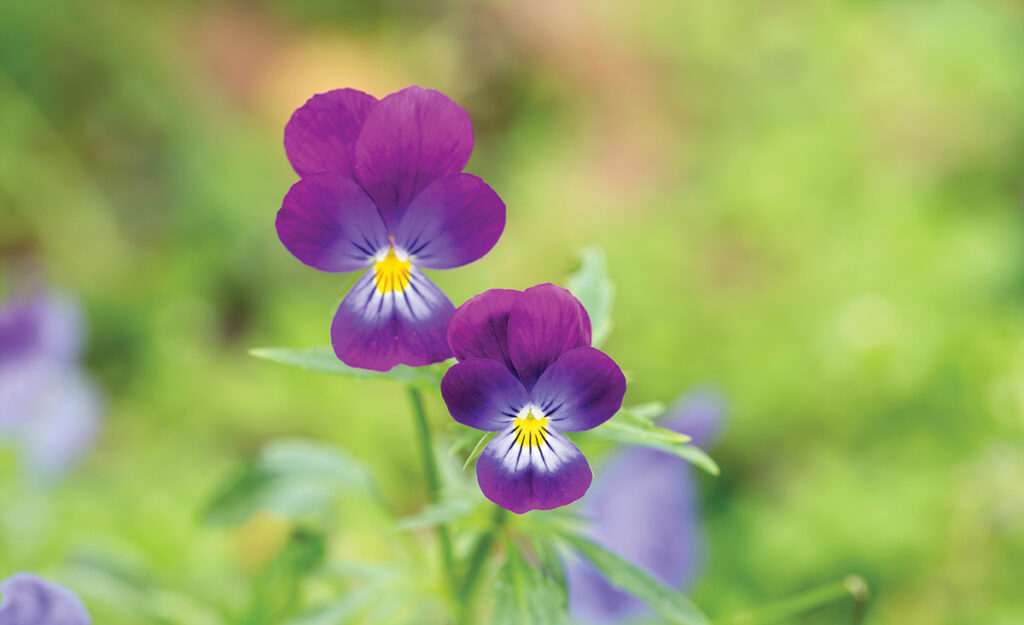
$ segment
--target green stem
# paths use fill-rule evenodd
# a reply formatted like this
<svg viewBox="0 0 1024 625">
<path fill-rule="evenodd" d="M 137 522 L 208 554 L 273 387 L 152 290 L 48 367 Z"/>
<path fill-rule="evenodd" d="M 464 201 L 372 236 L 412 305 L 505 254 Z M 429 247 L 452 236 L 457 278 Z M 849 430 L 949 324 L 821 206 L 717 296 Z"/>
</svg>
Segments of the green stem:
<svg viewBox="0 0 1024 625">
<path fill-rule="evenodd" d="M 424 463 L 424 467 L 431 503 L 439 503 L 441 494 L 441 486 L 437 462 L 435 456 L 423 403 L 421 390 L 409 385 L 408 390 L 418 438 Z M 442 523 L 437 527 L 442 559 L 451 592 L 455 596 L 457 585 L 451 538 L 446 525 Z"/>
<path fill-rule="evenodd" d="M 472 551 L 457 597 L 462 604 L 468 606 L 471 600 L 482 569 L 488 558 L 501 528 L 504 524 L 507 514 L 506 510 L 495 505 L 490 529 L 480 536 Z"/>
<path fill-rule="evenodd" d="M 719 625 L 767 625 L 793 618 L 847 598 L 852 598 L 859 607 L 869 599 L 869 589 L 864 579 L 857 575 L 850 575 L 840 581 L 831 583 L 761 608 L 737 614 L 729 618 L 716 621 Z"/>
</svg>

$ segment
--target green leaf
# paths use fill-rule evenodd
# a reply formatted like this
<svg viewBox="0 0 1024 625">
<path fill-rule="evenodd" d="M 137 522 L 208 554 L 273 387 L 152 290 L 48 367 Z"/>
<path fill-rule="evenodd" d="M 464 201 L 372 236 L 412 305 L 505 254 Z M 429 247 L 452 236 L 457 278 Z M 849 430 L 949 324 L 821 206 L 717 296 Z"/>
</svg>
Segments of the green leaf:
<svg viewBox="0 0 1024 625">
<path fill-rule="evenodd" d="M 592 247 L 581 250 L 579 254 L 580 268 L 569 277 L 569 289 L 583 305 L 589 314 L 592 331 L 592 346 L 599 347 L 606 341 L 611 332 L 613 325 L 611 317 L 615 292 L 615 286 L 608 277 L 605 256 L 602 250 Z"/>
<path fill-rule="evenodd" d="M 567 622 L 567 613 L 565 595 L 561 591 L 557 581 L 546 575 L 542 569 L 528 564 L 515 546 L 509 545 L 507 561 L 499 571 L 494 588 L 495 598 L 495 610 L 490 622 L 494 625 L 560 625 Z"/>
<path fill-rule="evenodd" d="M 402 365 L 397 365 L 389 371 L 383 372 L 351 367 L 341 362 L 330 347 L 315 347 L 307 349 L 272 348 L 254 348 L 249 350 L 250 355 L 309 371 L 361 379 L 377 379 L 415 385 L 423 389 L 439 393 L 440 382 L 447 368 L 444 363 L 415 368 Z"/>
<path fill-rule="evenodd" d="M 299 518 L 321 512 L 333 506 L 341 494 L 351 492 L 369 492 L 371 483 L 368 473 L 354 460 L 338 448 L 321 443 L 299 439 L 283 439 L 269 444 L 254 458 L 243 465 L 214 496 L 206 508 L 204 516 L 207 522 L 219 525 L 237 525 L 242 523 L 258 510 L 265 509 L 290 518 Z"/>
<path fill-rule="evenodd" d="M 244 622 L 248 625 L 276 625 L 291 615 L 297 610 L 299 602 L 299 591 L 305 579 L 318 567 L 323 563 L 326 553 L 326 540 L 323 535 L 313 530 L 301 527 L 293 529 L 288 541 L 271 562 L 253 579 L 252 590 L 252 601 L 249 607 L 249 612 Z"/>
<path fill-rule="evenodd" d="M 636 445 L 649 441 L 655 441 L 669 443 L 685 443 L 691 440 L 689 436 L 670 429 L 659 427 L 648 419 L 640 417 L 624 408 L 598 429 L 597 434 L 603 429 L 611 431 L 616 436 L 634 441 Z"/>
<path fill-rule="evenodd" d="M 710 625 L 710 621 L 688 597 L 664 584 L 646 572 L 626 560 L 585 538 L 565 532 L 562 537 L 596 567 L 612 585 L 643 600 L 656 612 L 673 625 Z"/>
<path fill-rule="evenodd" d="M 664 407 L 659 408 L 660 404 L 644 404 L 638 406 L 621 409 L 614 417 L 601 426 L 590 431 L 590 435 L 626 444 L 643 446 L 664 451 L 683 459 L 711 475 L 717 476 L 721 473 L 719 467 L 709 455 L 698 447 L 687 443 L 691 440 L 689 436 L 653 424 L 649 415 L 657 416 Z"/>
<path fill-rule="evenodd" d="M 124 561 L 114 560 L 110 554 L 88 553 L 75 554 L 61 581 L 74 588 L 88 601 L 106 606 L 135 622 L 139 619 L 155 623 L 170 623 L 185 622 L 196 625 L 224 625 L 224 619 L 213 607 L 188 594 L 157 586 L 141 568 Z"/>
<path fill-rule="evenodd" d="M 404 517 L 395 522 L 396 527 L 400 530 L 414 530 L 443 524 L 466 517 L 476 508 L 474 502 L 462 499 L 455 499 L 426 506 L 423 511 L 417 514 Z"/>
<path fill-rule="evenodd" d="M 479 457 L 486 446 L 487 442 L 496 434 L 492 432 L 487 432 L 479 439 L 470 454 L 467 458 L 462 467 L 463 471 L 467 470 L 470 465 Z"/>
<path fill-rule="evenodd" d="M 364 590 L 357 590 L 349 593 L 334 601 L 319 605 L 288 621 L 283 625 L 341 625 L 348 622 L 361 610 L 368 605 L 376 598 L 374 593 Z"/>
<path fill-rule="evenodd" d="M 621 411 L 629 414 L 636 418 L 652 423 L 654 419 L 664 414 L 666 410 L 666 406 L 663 402 L 654 401 L 627 407 L 623 407 Z"/>
</svg>

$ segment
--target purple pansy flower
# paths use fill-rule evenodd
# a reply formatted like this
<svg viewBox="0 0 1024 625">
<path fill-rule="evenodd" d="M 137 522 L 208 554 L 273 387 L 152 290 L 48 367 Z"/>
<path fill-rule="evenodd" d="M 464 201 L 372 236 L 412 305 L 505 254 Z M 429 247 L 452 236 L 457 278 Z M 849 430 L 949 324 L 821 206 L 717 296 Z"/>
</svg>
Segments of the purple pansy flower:
<svg viewBox="0 0 1024 625">
<path fill-rule="evenodd" d="M 462 172 L 475 143 L 470 119 L 462 108 L 438 91 L 411 86 L 380 100 L 359 91 L 343 88 L 314 96 L 293 114 L 285 129 L 285 147 L 288 158 L 301 179 L 291 187 L 276 218 L 279 239 L 294 256 L 311 267 L 328 272 L 367 270 L 343 299 L 332 323 L 331 336 L 335 353 L 348 366 L 387 371 L 398 363 L 418 367 L 451 357 L 445 334 L 455 308 L 445 295 L 420 269 L 451 269 L 480 259 L 495 245 L 505 226 L 505 205 L 496 193 L 478 177 Z"/>
<path fill-rule="evenodd" d="M 543 284 L 521 291 L 493 289 L 471 298 L 456 311 L 448 331 L 448 341 L 459 362 L 447 372 L 441 384 L 442 395 L 454 420 L 473 428 L 498 432 L 486 447 L 477 462 L 477 480 L 486 498 L 515 513 L 555 508 L 573 502 L 584 494 L 592 481 L 591 469 L 579 449 L 562 433 L 592 429 L 610 419 L 621 406 L 626 387 L 625 377 L 612 359 L 591 346 L 591 328 L 586 310 L 569 291 L 551 284 Z"/>
<path fill-rule="evenodd" d="M 29 573 L 18 573 L 0 583 L 0 625 L 89 625 L 91 620 L 83 604 L 74 593 L 59 585 Z"/>
<path fill-rule="evenodd" d="M 701 543 L 699 493 L 689 465 L 678 457 L 650 448 L 634 448 L 618 456 L 607 465 L 584 504 L 584 514 L 594 521 L 592 537 L 599 543 L 647 571 L 672 587 L 681 588 L 692 582 L 701 562 Z M 645 610 L 643 602 L 615 588 L 588 561 L 572 560 L 567 567 L 571 613 L 578 622 L 592 624 L 617 623 L 636 616 Z M 717 437 L 721 422 L 722 402 L 716 393 L 698 392 L 685 395 L 673 407 L 660 425 L 692 436 L 694 443 L 702 447 L 710 446 Z"/>
<path fill-rule="evenodd" d="M 51 479 L 61 475 L 89 449 L 98 431 L 102 403 L 97 388 L 82 374 L 78 363 L 82 341 L 82 319 L 76 303 L 69 296 L 41 293 L 7 302 L 0 311 L 0 441 L 11 441 L 22 448 L 26 465 L 38 478 Z"/>
</svg>

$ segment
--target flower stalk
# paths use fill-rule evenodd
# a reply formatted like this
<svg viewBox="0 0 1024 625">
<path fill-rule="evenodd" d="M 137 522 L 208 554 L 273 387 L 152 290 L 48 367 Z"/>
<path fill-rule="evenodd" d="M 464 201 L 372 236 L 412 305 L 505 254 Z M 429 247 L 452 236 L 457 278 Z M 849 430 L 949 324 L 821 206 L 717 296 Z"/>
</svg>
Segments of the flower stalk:
<svg viewBox="0 0 1024 625">
<path fill-rule="evenodd" d="M 871 596 L 866 582 L 861 576 L 852 574 L 839 581 L 830 583 L 761 608 L 736 614 L 729 618 L 717 621 L 715 625 L 766 625 L 785 621 L 849 598 L 853 599 L 857 607 L 856 622 L 860 622 L 863 612 L 862 608 Z"/>
<path fill-rule="evenodd" d="M 417 388 L 410 385 L 408 389 L 413 416 L 413 420 L 423 459 L 424 469 L 431 503 L 439 503 L 441 495 L 441 486 L 439 472 L 422 398 L 422 392 Z M 453 597 L 457 602 L 457 581 L 451 540 L 447 526 L 443 523 L 439 523 L 437 529 L 442 561 L 448 585 Z"/>
</svg>

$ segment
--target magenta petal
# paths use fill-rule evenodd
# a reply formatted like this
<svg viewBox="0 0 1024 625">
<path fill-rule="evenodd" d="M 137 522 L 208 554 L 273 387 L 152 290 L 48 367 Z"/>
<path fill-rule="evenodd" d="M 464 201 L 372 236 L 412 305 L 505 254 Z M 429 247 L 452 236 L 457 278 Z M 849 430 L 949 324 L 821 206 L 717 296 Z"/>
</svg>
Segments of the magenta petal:
<svg viewBox="0 0 1024 625">
<path fill-rule="evenodd" d="M 529 400 L 528 394 L 523 386 L 505 366 L 493 360 L 471 359 L 457 364 L 447 371 L 441 383 L 441 392 L 450 413 L 457 422 L 480 430 L 497 431 L 509 425 Z"/>
<path fill-rule="evenodd" d="M 386 371 L 398 364 L 421 366 L 442 361 L 452 356 L 446 341 L 446 330 L 455 308 L 442 291 L 414 266 L 410 274 L 410 284 L 402 291 L 394 291 L 384 294 L 377 289 L 373 269 L 366 272 L 342 301 L 332 323 L 331 334 L 334 350 L 339 359 L 350 366 L 381 371 Z"/>
<path fill-rule="evenodd" d="M 537 405 L 555 427 L 562 431 L 581 431 L 596 427 L 611 418 L 621 407 L 626 387 L 625 377 L 614 361 L 604 353 L 592 347 L 580 347 L 565 353 L 540 376 L 531 393 L 532 404 Z"/>
<path fill-rule="evenodd" d="M 502 362 L 511 371 L 516 371 L 509 356 L 508 339 L 508 319 L 513 304 L 522 293 L 520 291 L 501 289 L 492 289 L 474 296 L 464 303 L 456 310 L 448 330 L 448 341 L 456 359 L 482 358 Z"/>
<path fill-rule="evenodd" d="M 533 510 L 546 510 L 566 505 L 582 497 L 590 486 L 592 474 L 586 459 L 576 446 L 555 429 L 549 427 L 544 443 L 538 446 L 529 446 L 517 444 L 514 429 L 509 427 L 498 434 L 487 446 L 477 462 L 477 476 L 480 489 L 488 499 L 507 510 L 520 514 Z"/>
<path fill-rule="evenodd" d="M 355 144 L 366 118 L 378 101 L 372 96 L 354 89 L 338 89 L 315 95 L 293 113 L 285 128 L 284 143 L 287 156 L 295 171 L 301 176 L 326 171 L 332 171 L 354 179 Z"/>
<path fill-rule="evenodd" d="M 461 171 L 467 162 L 473 147 L 473 134 L 471 122 L 466 111 L 439 91 L 412 86 L 383 98 L 366 118 L 355 148 L 355 176 L 374 200 L 390 227 L 396 226 L 415 197 L 436 179 L 444 175 Z"/>
<path fill-rule="evenodd" d="M 395 231 L 396 242 L 413 257 L 417 265 L 429 269 L 450 269 L 470 263 L 484 256 L 498 242 L 505 225 L 505 205 L 497 194 L 478 177 L 463 172 L 440 177 L 413 199 Z"/>
<path fill-rule="evenodd" d="M 508 321 L 509 353 L 522 382 L 529 390 L 545 369 L 566 352 L 575 348 L 590 345 L 591 337 L 590 321 L 586 311 L 576 298 L 566 289 L 547 283 L 526 289 L 513 305 Z"/>
<path fill-rule="evenodd" d="M 389 245 L 387 229 L 374 204 L 354 180 L 332 172 L 309 175 L 295 183 L 288 192 L 277 215 L 276 226 L 280 240 L 291 253 L 302 262 L 322 271 L 333 272 L 347 272 L 365 268 L 373 262 L 373 256 Z"/>
</svg>

